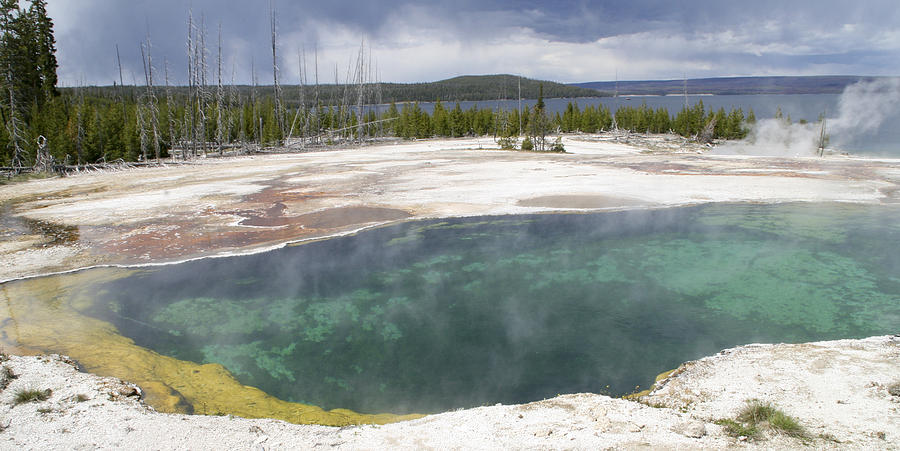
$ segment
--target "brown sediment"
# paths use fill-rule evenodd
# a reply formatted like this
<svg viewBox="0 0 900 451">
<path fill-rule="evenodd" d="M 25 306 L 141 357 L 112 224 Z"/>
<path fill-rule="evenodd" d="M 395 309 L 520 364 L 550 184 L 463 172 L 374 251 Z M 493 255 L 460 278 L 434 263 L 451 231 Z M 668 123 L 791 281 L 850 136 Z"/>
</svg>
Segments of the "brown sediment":
<svg viewBox="0 0 900 451">
<path fill-rule="evenodd" d="M 43 244 L 50 245 L 58 245 L 73 244 L 79 241 L 79 226 L 68 226 L 47 221 L 35 220 L 36 219 L 22 218 L 24 224 L 29 228 L 32 233 L 41 235 L 43 239 Z"/>
<path fill-rule="evenodd" d="M 296 216 L 281 216 L 286 208 L 283 204 L 277 203 L 268 210 L 269 215 L 251 215 L 239 224 L 253 228 L 235 226 L 225 227 L 207 226 L 192 218 L 171 219 L 164 221 L 152 221 L 134 226 L 122 227 L 117 237 L 106 242 L 101 249 L 103 253 L 115 255 L 130 263 L 159 259 L 187 258 L 207 252 L 267 245 L 289 241 L 328 236 L 368 224 L 387 222 L 409 218 L 411 213 L 397 209 L 373 207 L 339 207 Z M 222 214 L 234 214 L 234 212 L 222 212 Z"/>
<path fill-rule="evenodd" d="M 95 298 L 93 291 L 95 284 L 114 280 L 132 274 L 137 271 L 107 268 L 9 283 L 0 286 L 0 342 L 6 350 L 14 349 L 21 353 L 38 351 L 65 354 L 74 359 L 88 372 L 125 379 L 138 384 L 145 392 L 145 401 L 161 412 L 215 415 L 229 414 L 249 418 L 274 418 L 296 423 L 341 426 L 366 423 L 380 424 L 417 418 L 422 415 L 362 414 L 344 409 L 326 411 L 316 406 L 287 402 L 271 396 L 256 388 L 241 384 L 220 364 L 199 364 L 167 357 L 137 345 L 130 339 L 120 335 L 113 325 L 79 313 L 91 308 Z"/>
<path fill-rule="evenodd" d="M 0 240 L 6 237 L 12 237 L 24 235 L 31 235 L 39 238 L 35 241 L 35 245 L 40 247 L 75 244 L 79 239 L 79 227 L 61 224 L 49 221 L 16 216 L 9 205 L 0 205 Z"/>
<path fill-rule="evenodd" d="M 589 209 L 612 208 L 619 208 L 629 206 L 638 206 L 649 205 L 649 203 L 640 200 L 622 197 L 597 195 L 551 195 L 547 196 L 541 196 L 520 200 L 516 205 L 527 207 L 558 208 Z"/>
</svg>

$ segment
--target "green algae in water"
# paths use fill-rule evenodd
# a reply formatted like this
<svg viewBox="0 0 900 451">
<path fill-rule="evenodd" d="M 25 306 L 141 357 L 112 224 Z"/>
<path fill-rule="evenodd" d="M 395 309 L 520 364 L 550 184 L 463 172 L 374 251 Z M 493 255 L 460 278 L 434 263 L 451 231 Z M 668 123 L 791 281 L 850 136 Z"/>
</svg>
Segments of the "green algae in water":
<svg viewBox="0 0 900 451">
<path fill-rule="evenodd" d="M 566 393 L 607 391 L 618 395 L 649 386 L 656 374 L 720 349 L 751 342 L 794 342 L 865 336 L 900 332 L 900 211 L 885 206 L 791 205 L 726 205 L 586 215 L 550 215 L 411 223 L 252 256 L 205 260 L 154 269 L 100 286 L 104 308 L 89 313 L 111 321 L 138 344 L 180 359 L 223 364 L 242 381 L 286 400 L 366 412 L 432 412 L 484 404 L 526 402 Z"/>
</svg>

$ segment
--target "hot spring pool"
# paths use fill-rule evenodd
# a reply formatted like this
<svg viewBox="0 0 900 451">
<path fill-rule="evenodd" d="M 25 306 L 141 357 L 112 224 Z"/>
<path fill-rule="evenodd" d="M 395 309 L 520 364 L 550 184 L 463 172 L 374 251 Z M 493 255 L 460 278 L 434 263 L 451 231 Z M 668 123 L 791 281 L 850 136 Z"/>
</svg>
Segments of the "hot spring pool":
<svg viewBox="0 0 900 451">
<path fill-rule="evenodd" d="M 75 312 L 96 327 L 130 338 L 137 346 L 180 361 L 221 364 L 243 384 L 256 387 L 280 399 L 332 409 L 343 408 L 364 412 L 429 413 L 493 403 L 522 403 L 566 393 L 599 392 L 620 395 L 650 386 L 656 374 L 728 347 L 753 342 L 799 342 L 900 332 L 900 208 L 833 204 L 709 205 L 694 207 L 592 214 L 509 216 L 412 222 L 255 255 L 201 260 L 169 266 L 104 271 L 104 277 L 90 277 L 91 270 L 68 276 L 79 280 L 54 283 L 56 276 L 2 285 L 8 303 L 18 305 L 3 323 L 4 340 L 24 346 L 73 354 L 66 340 L 80 340 L 90 347 L 91 337 L 66 338 L 65 334 L 82 334 L 75 327 L 33 325 Z M 28 325 L 45 329 L 43 340 L 23 338 L 21 330 Z M 38 303 L 47 307 L 41 319 L 25 319 Z M 179 391 L 179 380 L 158 380 L 174 391 Z M 187 396 L 187 403 L 202 404 L 203 399 Z"/>
</svg>

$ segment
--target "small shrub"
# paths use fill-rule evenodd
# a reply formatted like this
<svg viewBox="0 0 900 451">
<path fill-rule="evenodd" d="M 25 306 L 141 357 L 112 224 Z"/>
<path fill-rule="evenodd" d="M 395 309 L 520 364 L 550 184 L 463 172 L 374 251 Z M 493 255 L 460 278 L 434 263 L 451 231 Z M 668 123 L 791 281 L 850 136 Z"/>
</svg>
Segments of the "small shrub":
<svg viewBox="0 0 900 451">
<path fill-rule="evenodd" d="M 17 392 L 12 403 L 15 405 L 31 402 L 44 401 L 49 398 L 52 393 L 51 389 L 42 390 L 30 389 L 22 390 Z"/>
<path fill-rule="evenodd" d="M 521 150 L 526 151 L 533 151 L 534 149 L 534 145 L 530 137 L 526 137 L 523 141 L 521 145 Z"/>
<path fill-rule="evenodd" d="M 512 137 L 506 137 L 498 139 L 497 143 L 501 149 L 506 150 L 515 150 L 517 146 L 517 139 Z"/>
<path fill-rule="evenodd" d="M 555 152 L 564 153 L 566 152 L 564 145 L 563 145 L 561 137 L 557 137 L 550 149 L 551 152 Z"/>
</svg>

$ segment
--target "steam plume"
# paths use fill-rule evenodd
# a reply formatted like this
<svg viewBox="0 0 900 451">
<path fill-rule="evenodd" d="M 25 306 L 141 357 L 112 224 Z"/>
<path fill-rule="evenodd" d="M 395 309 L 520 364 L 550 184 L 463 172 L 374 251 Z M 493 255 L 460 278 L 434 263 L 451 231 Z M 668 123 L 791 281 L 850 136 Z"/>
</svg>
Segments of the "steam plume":
<svg viewBox="0 0 900 451">
<path fill-rule="evenodd" d="M 847 146 L 855 137 L 876 132 L 888 117 L 896 114 L 900 108 L 900 78 L 883 78 L 869 81 L 861 81 L 845 88 L 838 101 L 837 116 L 826 119 L 826 131 L 830 138 L 830 145 L 839 148 Z M 820 137 L 821 123 L 792 123 L 779 119 L 763 119 L 756 123 L 745 140 L 739 142 L 727 143 L 717 148 L 715 154 L 728 154 L 774 156 L 812 156 L 816 154 Z"/>
</svg>

